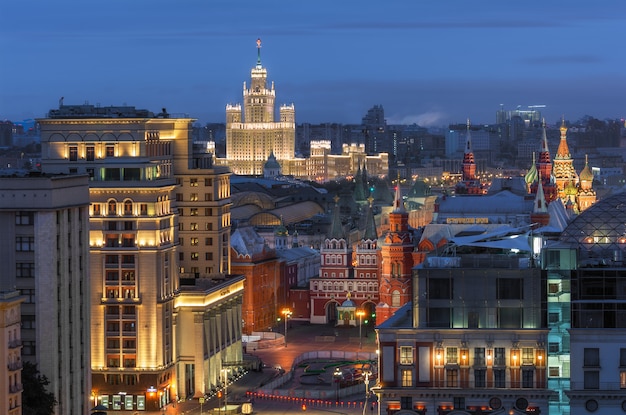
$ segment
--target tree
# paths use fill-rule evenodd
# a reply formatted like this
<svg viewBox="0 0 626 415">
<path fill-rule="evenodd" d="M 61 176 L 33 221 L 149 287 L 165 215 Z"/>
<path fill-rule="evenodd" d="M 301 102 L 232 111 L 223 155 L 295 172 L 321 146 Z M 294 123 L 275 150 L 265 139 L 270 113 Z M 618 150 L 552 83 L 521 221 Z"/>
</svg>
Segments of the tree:
<svg viewBox="0 0 626 415">
<path fill-rule="evenodd" d="M 38 370 L 35 364 L 28 362 L 24 362 L 22 369 L 22 383 L 23 387 L 22 400 L 23 404 L 22 409 L 22 415 L 52 415 L 54 412 L 54 407 L 57 403 L 56 399 L 53 393 L 47 391 L 46 386 L 50 383 L 45 375 L 40 375 Z"/>
</svg>

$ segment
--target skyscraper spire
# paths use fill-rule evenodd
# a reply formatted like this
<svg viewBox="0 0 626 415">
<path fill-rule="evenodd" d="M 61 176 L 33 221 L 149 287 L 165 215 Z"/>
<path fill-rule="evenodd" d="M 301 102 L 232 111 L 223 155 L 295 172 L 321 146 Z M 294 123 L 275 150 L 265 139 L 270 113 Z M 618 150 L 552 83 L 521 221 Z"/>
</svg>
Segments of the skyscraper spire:
<svg viewBox="0 0 626 415">
<path fill-rule="evenodd" d="M 256 42 L 257 46 L 257 65 L 256 63 L 257 68 L 261 68 L 262 67 L 261 60 L 261 40 L 259 37 Z"/>
</svg>

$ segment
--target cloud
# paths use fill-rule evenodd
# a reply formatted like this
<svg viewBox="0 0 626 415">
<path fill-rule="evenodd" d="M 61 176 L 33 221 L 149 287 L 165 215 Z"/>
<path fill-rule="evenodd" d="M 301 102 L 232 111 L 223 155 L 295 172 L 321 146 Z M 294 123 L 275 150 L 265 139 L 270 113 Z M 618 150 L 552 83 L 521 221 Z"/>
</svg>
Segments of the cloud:
<svg viewBox="0 0 626 415">
<path fill-rule="evenodd" d="M 399 117 L 394 115 L 390 116 L 387 120 L 388 124 L 392 125 L 396 124 L 403 125 L 407 125 L 416 124 L 420 126 L 425 127 L 438 126 L 443 124 L 448 117 L 446 113 L 439 111 L 430 111 L 419 114 L 414 114 L 402 116 Z"/>
</svg>

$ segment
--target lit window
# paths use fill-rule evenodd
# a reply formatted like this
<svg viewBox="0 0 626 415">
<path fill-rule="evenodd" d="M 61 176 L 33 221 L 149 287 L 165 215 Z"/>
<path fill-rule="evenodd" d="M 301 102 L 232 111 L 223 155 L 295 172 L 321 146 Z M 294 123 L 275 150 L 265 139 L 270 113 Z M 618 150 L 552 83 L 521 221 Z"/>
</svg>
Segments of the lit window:
<svg viewBox="0 0 626 415">
<path fill-rule="evenodd" d="M 402 381 L 402 387 L 411 387 L 413 386 L 412 377 L 412 370 L 408 369 L 401 371 Z"/>
<path fill-rule="evenodd" d="M 409 346 L 401 346 L 400 349 L 400 364 L 403 365 L 408 365 L 413 364 L 413 348 Z"/>
</svg>

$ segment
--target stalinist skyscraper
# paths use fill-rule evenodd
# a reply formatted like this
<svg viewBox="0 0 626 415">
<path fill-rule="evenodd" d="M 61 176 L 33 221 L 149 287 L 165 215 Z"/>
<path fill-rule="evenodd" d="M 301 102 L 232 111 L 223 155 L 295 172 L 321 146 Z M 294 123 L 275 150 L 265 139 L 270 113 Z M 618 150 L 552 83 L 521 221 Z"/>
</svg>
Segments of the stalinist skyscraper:
<svg viewBox="0 0 626 415">
<path fill-rule="evenodd" d="M 295 137 L 295 109 L 293 105 L 281 105 L 279 121 L 275 121 L 275 91 L 273 81 L 270 88 L 267 87 L 267 71 L 261 64 L 261 40 L 257 39 L 257 64 L 251 71 L 251 81 L 249 89 L 244 81 L 243 88 L 243 112 L 240 104 L 229 104 L 226 108 L 226 160 L 233 173 L 244 175 L 262 175 L 264 164 L 272 152 L 284 170 L 284 161 L 294 159 Z"/>
</svg>

